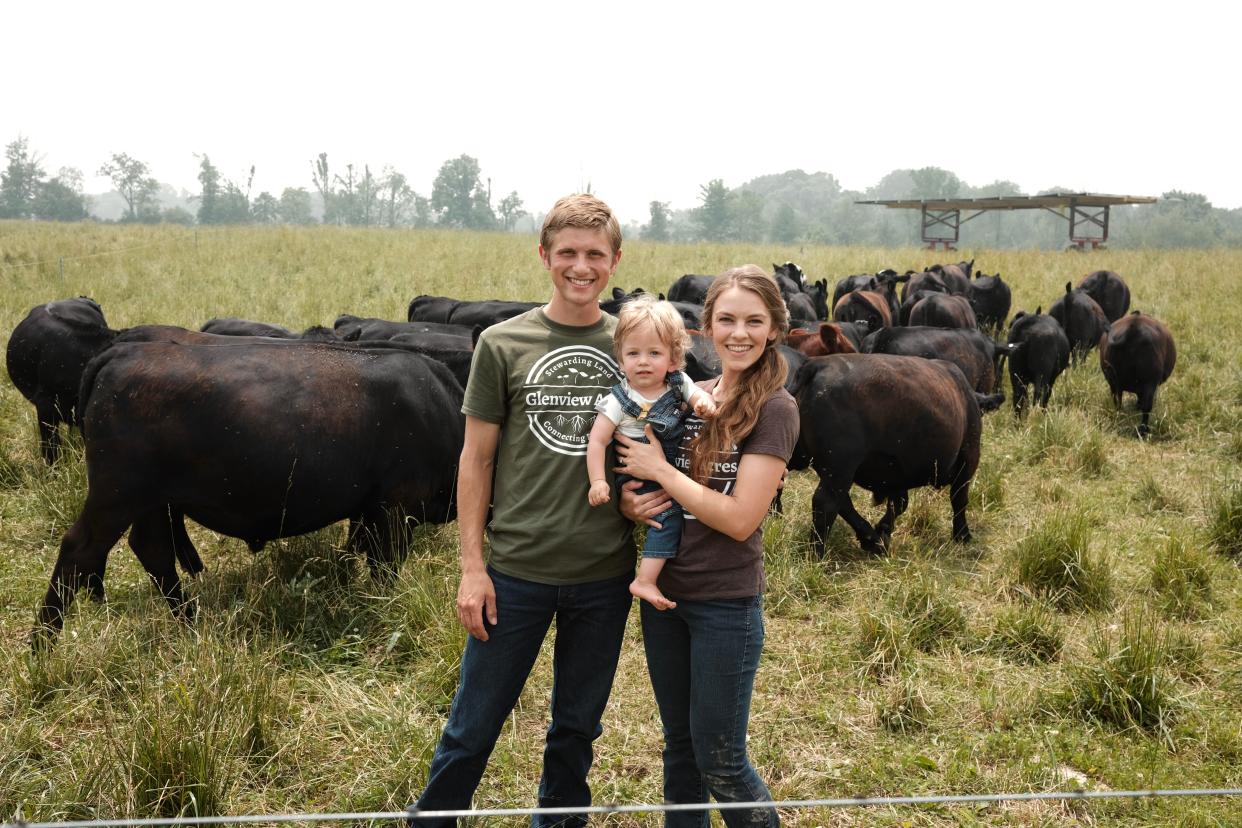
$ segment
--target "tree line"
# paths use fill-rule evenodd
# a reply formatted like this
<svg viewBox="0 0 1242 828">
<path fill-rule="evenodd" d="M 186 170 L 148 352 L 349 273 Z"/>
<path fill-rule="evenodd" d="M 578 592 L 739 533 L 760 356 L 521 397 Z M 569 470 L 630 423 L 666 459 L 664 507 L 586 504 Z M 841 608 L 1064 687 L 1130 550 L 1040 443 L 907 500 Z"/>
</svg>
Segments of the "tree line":
<svg viewBox="0 0 1242 828">
<path fill-rule="evenodd" d="M 322 224 L 512 231 L 527 212 L 516 190 L 495 201 L 478 160 L 466 154 L 443 162 L 427 195 L 416 192 L 404 174 L 388 166 L 375 173 L 368 164 L 336 164 L 323 152 L 309 162 L 309 187 L 286 187 L 277 195 L 264 191 L 253 195 L 254 165 L 243 183 L 224 176 L 206 154 L 199 155 L 199 190 L 186 207 L 160 205 L 160 186 L 147 164 L 124 153 L 113 153 L 97 172 L 109 178 L 124 204 L 122 222 L 204 224 Z M 906 246 L 919 242 L 919 212 L 855 204 L 861 200 L 963 198 L 1027 195 L 1016 182 L 1000 180 L 973 188 L 948 169 L 927 167 L 894 170 L 866 190 L 848 190 L 830 173 L 796 170 L 761 176 L 730 189 L 720 177 L 701 185 L 697 205 L 675 209 L 668 201 L 651 200 L 647 222 L 627 227 L 628 233 L 651 241 Z M 1155 205 L 1113 206 L 1110 216 L 1110 244 L 1116 247 L 1187 247 L 1242 246 L 1242 209 L 1218 209 L 1202 193 L 1167 191 Z M 7 166 L 0 174 L 0 218 L 76 221 L 90 218 L 90 197 L 83 192 L 83 173 L 75 168 L 62 168 L 50 178 L 25 137 L 6 145 Z M 961 245 L 998 248 L 1059 248 L 1067 244 L 1067 221 L 1042 210 L 986 212 L 961 227 Z M 1068 186 L 1035 193 L 1082 191 Z"/>
</svg>

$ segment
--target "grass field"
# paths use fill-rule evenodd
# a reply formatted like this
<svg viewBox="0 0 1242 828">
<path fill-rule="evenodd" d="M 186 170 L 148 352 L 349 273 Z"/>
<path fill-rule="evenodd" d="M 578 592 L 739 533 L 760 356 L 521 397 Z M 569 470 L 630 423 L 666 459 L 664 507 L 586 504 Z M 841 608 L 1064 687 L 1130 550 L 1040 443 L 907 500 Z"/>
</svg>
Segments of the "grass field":
<svg viewBox="0 0 1242 828">
<path fill-rule="evenodd" d="M 1016 309 L 1045 308 L 1091 269 L 1116 269 L 1132 287 L 1133 306 L 1166 321 L 1178 342 L 1178 368 L 1158 396 L 1149 442 L 1136 441 L 1133 396 L 1116 412 L 1094 356 L 1059 379 L 1050 409 L 1017 421 L 1008 405 L 985 418 L 982 461 L 971 494 L 972 544 L 952 544 L 947 491 L 914 491 L 887 558 L 865 557 L 839 520 L 821 562 L 809 550 L 811 473 L 792 474 L 783 516 L 766 522 L 768 637 L 749 730 L 751 755 L 776 798 L 1242 786 L 1242 580 L 1242 341 L 1236 285 L 1242 251 L 1049 253 L 966 249 L 957 255 L 1013 284 Z M 457 577 L 455 525 L 421 528 L 394 583 L 373 583 L 361 561 L 342 554 L 342 527 L 276 543 L 254 556 L 242 543 L 190 526 L 208 570 L 191 587 L 201 606 L 196 628 L 177 625 L 124 544 L 111 557 L 108 604 L 76 601 L 56 650 L 31 657 L 26 641 L 62 536 L 86 495 L 80 441 L 71 438 L 68 460 L 48 470 L 38 456 L 33 408 L 6 381 L 0 384 L 0 820 L 399 809 L 417 795 L 452 693 L 462 636 L 452 609 Z M 236 315 L 302 328 L 345 312 L 399 319 L 415 294 L 539 300 L 550 293 L 530 237 L 326 228 L 202 229 L 0 223 L 0 335 L 6 336 L 33 305 L 82 293 L 98 300 L 113 328 L 150 322 L 197 327 L 212 316 Z M 1242 823 L 1242 800 L 1191 799 L 785 811 L 788 825 L 1233 825 Z M 950 255 L 911 249 L 632 244 L 627 244 L 614 285 L 663 291 L 682 272 L 714 273 L 734 264 L 797 261 L 812 279 L 929 265 Z M 630 626 L 592 777 L 596 802 L 659 802 L 661 739 L 635 618 Z M 475 804 L 512 808 L 533 802 L 551 678 L 546 652 L 500 740 Z M 657 817 L 617 815 L 597 820 L 610 825 L 653 825 Z M 864 493 L 854 490 L 860 510 L 878 516 Z"/>
</svg>

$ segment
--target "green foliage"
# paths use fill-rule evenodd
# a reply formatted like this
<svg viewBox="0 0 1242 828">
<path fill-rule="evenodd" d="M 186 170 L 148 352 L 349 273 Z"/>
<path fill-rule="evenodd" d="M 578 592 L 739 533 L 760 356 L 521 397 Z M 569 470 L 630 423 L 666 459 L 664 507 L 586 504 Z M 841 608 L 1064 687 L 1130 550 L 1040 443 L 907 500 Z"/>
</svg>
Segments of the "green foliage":
<svg viewBox="0 0 1242 828">
<path fill-rule="evenodd" d="M 1207 528 L 1207 538 L 1211 547 L 1220 554 L 1236 560 L 1242 559 L 1242 484 L 1234 482 L 1229 484 L 1217 498 L 1211 508 L 1210 522 Z"/>
<path fill-rule="evenodd" d="M 155 201 L 159 188 L 158 181 L 149 175 L 149 169 L 146 164 L 123 153 L 113 153 L 110 161 L 100 167 L 98 173 L 111 179 L 114 187 L 123 197 L 127 206 L 126 221 L 140 221 L 154 209 L 158 211 Z"/>
<path fill-rule="evenodd" d="M 310 193 L 303 188 L 285 188 L 280 197 L 277 212 L 278 217 L 282 223 L 292 225 L 304 225 L 313 223 L 312 207 Z"/>
<path fill-rule="evenodd" d="M 1196 548 L 1188 546 L 1182 538 L 1174 536 L 1157 549 L 1149 574 L 1150 587 L 1159 597 L 1166 613 L 1175 617 L 1191 619 L 1203 617 L 1212 605 L 1212 565 L 1210 560 Z"/>
<path fill-rule="evenodd" d="M 6 146 L 5 151 L 7 166 L 0 174 L 0 218 L 31 218 L 35 213 L 35 202 L 43 174 L 39 159 L 31 151 L 28 146 L 28 139 L 19 135 L 17 139 Z"/>
<path fill-rule="evenodd" d="M 489 194 L 481 182 L 481 169 L 478 161 L 472 157 L 464 154 L 442 164 L 432 186 L 431 207 L 436 216 L 436 223 L 442 227 L 458 229 L 490 229 L 497 224 L 489 203 Z"/>
<path fill-rule="evenodd" d="M 987 651 L 1019 664 L 1036 664 L 1054 661 L 1060 656 L 1064 642 L 1064 633 L 1058 620 L 1040 603 L 1009 608 L 995 619 L 994 625 L 985 640 L 985 647 Z"/>
<path fill-rule="evenodd" d="M 872 611 L 862 615 L 859 622 L 855 648 L 860 666 L 864 672 L 878 678 L 889 676 L 897 672 L 909 662 L 914 654 L 907 633 L 907 627 L 899 617 L 890 612 Z"/>
<path fill-rule="evenodd" d="M 1017 586 L 1026 593 L 1046 599 L 1060 609 L 1100 609 L 1109 606 L 1112 600 L 1112 577 L 1107 562 L 1090 551 L 1090 526 L 1085 515 L 1068 513 L 1048 517 L 1043 526 L 1022 539 L 1015 548 L 1013 554 Z"/>
<path fill-rule="evenodd" d="M 921 651 L 929 652 L 963 635 L 966 630 L 966 619 L 960 607 L 948 597 L 947 591 L 935 580 L 922 574 L 902 585 L 896 596 L 895 609 L 908 624 L 907 637 L 912 646 Z"/>
<path fill-rule="evenodd" d="M 1099 722 L 1121 728 L 1135 728 L 1167 734 L 1180 705 L 1173 692 L 1173 682 L 1166 655 L 1168 641 L 1153 618 L 1138 609 L 1124 613 L 1119 634 L 1115 636 L 1106 629 L 1096 630 L 1091 641 L 1091 660 L 1086 663 L 1070 665 L 1069 682 L 1064 698 L 1072 712 Z"/>
<path fill-rule="evenodd" d="M 914 676 L 907 675 L 902 677 L 889 688 L 885 696 L 878 701 L 875 708 L 876 718 L 882 728 L 892 733 L 907 734 L 924 730 L 932 717 L 933 712 Z"/>
<path fill-rule="evenodd" d="M 650 218 L 648 224 L 643 227 L 641 234 L 645 240 L 662 242 L 670 240 L 670 221 L 669 206 L 667 202 L 653 201 L 649 203 Z"/>
<path fill-rule="evenodd" d="M 528 214 L 523 208 L 523 202 L 516 191 L 512 191 L 500 201 L 497 210 L 500 220 L 501 228 L 507 232 L 512 231 L 514 225 L 519 218 Z"/>
<path fill-rule="evenodd" d="M 700 187 L 700 205 L 694 213 L 694 217 L 700 232 L 700 237 L 708 241 L 723 241 L 728 238 L 731 225 L 731 217 L 732 193 L 724 184 L 722 179 L 715 179 Z"/>
</svg>

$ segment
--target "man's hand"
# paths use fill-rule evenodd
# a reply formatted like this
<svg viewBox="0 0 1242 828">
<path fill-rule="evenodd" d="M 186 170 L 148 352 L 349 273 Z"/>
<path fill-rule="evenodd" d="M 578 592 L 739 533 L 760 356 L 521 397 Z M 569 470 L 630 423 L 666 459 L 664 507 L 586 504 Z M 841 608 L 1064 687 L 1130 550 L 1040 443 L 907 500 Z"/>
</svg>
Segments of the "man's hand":
<svg viewBox="0 0 1242 828">
<path fill-rule="evenodd" d="M 472 636 L 481 641 L 487 641 L 489 637 L 484 622 L 484 617 L 490 625 L 496 625 L 498 620 L 494 584 L 485 569 L 463 574 L 459 587 L 457 599 L 457 612 L 460 623 Z"/>
<path fill-rule="evenodd" d="M 619 504 L 621 513 L 627 518 L 635 522 L 641 522 L 655 528 L 661 528 L 661 524 L 652 519 L 670 506 L 672 502 L 665 491 L 661 489 L 642 495 L 636 494 L 636 490 L 644 483 L 640 480 L 633 480 L 626 483 L 621 487 Z"/>
</svg>

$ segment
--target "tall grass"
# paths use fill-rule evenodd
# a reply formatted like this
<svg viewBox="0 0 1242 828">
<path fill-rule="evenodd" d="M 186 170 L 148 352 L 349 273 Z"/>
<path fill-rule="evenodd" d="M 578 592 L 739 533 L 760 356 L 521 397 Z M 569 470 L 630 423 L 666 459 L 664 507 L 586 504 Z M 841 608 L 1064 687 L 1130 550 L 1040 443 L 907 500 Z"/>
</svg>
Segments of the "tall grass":
<svg viewBox="0 0 1242 828">
<path fill-rule="evenodd" d="M 1242 347 L 1229 297 L 1242 251 L 1123 251 L 1082 255 L 964 249 L 955 255 L 906 249 L 652 244 L 629 240 L 614 285 L 664 291 L 682 272 L 712 273 L 740 263 L 798 261 L 814 279 L 970 257 L 1014 286 L 1014 309 L 1047 306 L 1090 269 L 1113 268 L 1129 281 L 1136 306 L 1170 324 L 1183 359 L 1157 398 L 1154 441 L 1133 439 L 1133 402 L 1116 414 L 1094 355 L 1059 379 L 1049 409 L 1017 420 L 1008 407 L 985 416 L 981 460 L 968 507 L 975 540 L 965 552 L 949 540 L 946 493 L 916 490 L 884 560 L 859 554 L 852 532 L 837 520 L 821 562 L 809 547 L 812 473 L 790 474 L 783 513 L 765 523 L 767 638 L 752 705 L 749 749 L 777 798 L 1048 789 L 1070 785 L 1067 767 L 1099 786 L 1230 787 L 1242 755 L 1236 656 L 1242 645 L 1235 521 L 1238 477 Z M 417 796 L 454 689 L 464 632 L 455 620 L 456 527 L 402 527 L 410 551 L 395 571 L 374 575 L 348 545 L 343 525 L 259 551 L 190 524 L 207 570 L 186 586 L 201 608 L 193 628 L 176 622 L 123 542 L 109 556 L 107 604 L 78 600 L 56 649 L 33 657 L 25 642 L 64 533 L 79 511 L 87 483 L 79 439 L 70 432 L 65 460 L 47 469 L 38 454 L 32 406 L 0 381 L 0 686 L 0 819 L 43 819 L 401 808 Z M 112 328 L 155 322 L 197 327 L 212 316 L 238 315 L 302 329 L 346 313 L 402 320 L 411 297 L 422 293 L 474 298 L 543 299 L 549 288 L 530 236 L 330 228 L 198 228 L 132 227 L 0 222 L 0 338 L 36 304 L 82 293 L 99 300 Z M 786 825 L 1242 824 L 1242 802 L 1204 799 L 1130 804 L 783 812 Z M 661 732 L 636 623 L 630 624 L 591 779 L 596 802 L 660 802 Z M 550 640 L 495 748 L 475 802 L 503 808 L 534 803 L 552 687 Z M 651 815 L 612 815 L 602 822 L 627 828 L 653 824 Z M 880 515 L 857 490 L 853 500 L 873 523 Z"/>
</svg>

